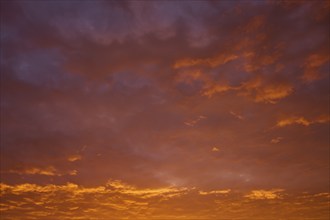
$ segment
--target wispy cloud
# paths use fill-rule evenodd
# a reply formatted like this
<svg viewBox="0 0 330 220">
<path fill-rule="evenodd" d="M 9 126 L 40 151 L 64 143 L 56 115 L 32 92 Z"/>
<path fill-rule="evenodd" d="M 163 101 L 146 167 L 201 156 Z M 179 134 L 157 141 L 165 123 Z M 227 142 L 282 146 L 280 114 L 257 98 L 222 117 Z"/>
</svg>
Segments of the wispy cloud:
<svg viewBox="0 0 330 220">
<path fill-rule="evenodd" d="M 77 154 L 73 155 L 71 155 L 66 159 L 71 162 L 77 161 L 82 159 L 82 156 Z"/>
<path fill-rule="evenodd" d="M 329 116 L 325 115 L 321 115 L 321 116 L 315 118 L 311 120 L 307 119 L 303 117 L 294 116 L 283 119 L 278 121 L 276 125 L 278 127 L 283 127 L 296 124 L 297 125 L 309 126 L 309 125 L 321 123 L 328 123 L 330 119 L 329 120 Z"/>
<path fill-rule="evenodd" d="M 53 166 L 39 167 L 32 167 L 32 166 L 30 167 L 23 168 L 17 169 L 11 169 L 7 171 L 3 171 L 3 173 L 9 173 L 23 175 L 37 175 L 54 176 L 73 175 L 77 175 L 77 170 L 61 171 L 60 171 Z"/>
</svg>

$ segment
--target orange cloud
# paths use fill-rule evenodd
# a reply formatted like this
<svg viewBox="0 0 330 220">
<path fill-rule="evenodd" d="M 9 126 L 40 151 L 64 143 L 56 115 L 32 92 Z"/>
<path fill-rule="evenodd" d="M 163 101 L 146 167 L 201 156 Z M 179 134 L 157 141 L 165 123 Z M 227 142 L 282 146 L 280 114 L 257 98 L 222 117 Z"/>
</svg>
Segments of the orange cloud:
<svg viewBox="0 0 330 220">
<path fill-rule="evenodd" d="M 67 160 L 71 162 L 77 161 L 82 159 L 82 156 L 80 155 L 72 155 L 68 157 Z"/>
<path fill-rule="evenodd" d="M 285 191 L 282 189 L 274 189 L 272 190 L 254 190 L 249 193 L 250 194 L 245 195 L 245 197 L 253 200 L 257 200 L 272 199 L 279 199 L 283 197 L 280 194 L 280 192 Z"/>
<path fill-rule="evenodd" d="M 283 138 L 284 137 L 277 137 L 272 139 L 271 139 L 270 143 L 275 144 L 279 143 Z"/>
<path fill-rule="evenodd" d="M 276 123 L 276 126 L 279 127 L 283 127 L 296 124 L 299 125 L 308 126 L 312 124 L 321 123 L 328 123 L 329 121 L 330 120 L 328 115 L 321 115 L 313 120 L 309 120 L 303 117 L 300 117 L 294 116 L 280 120 Z"/>
<path fill-rule="evenodd" d="M 275 103 L 281 99 L 286 97 L 292 93 L 293 89 L 293 87 L 289 85 L 269 85 L 259 89 L 258 88 L 256 93 L 255 100 L 257 102 L 261 102 L 270 103 L 274 104 Z"/>
<path fill-rule="evenodd" d="M 304 66 L 305 68 L 304 73 L 302 77 L 303 81 L 310 82 L 311 82 L 319 79 L 323 77 L 320 74 L 319 69 L 320 67 L 328 62 L 329 62 L 329 56 L 327 53 L 326 55 L 322 54 L 311 54 L 305 61 Z"/>
<path fill-rule="evenodd" d="M 237 91 L 239 95 L 243 96 L 250 97 L 256 102 L 259 102 L 275 104 L 280 100 L 290 95 L 294 91 L 293 86 L 286 83 L 266 83 L 259 77 L 254 78 L 254 79 L 244 82 L 237 86 L 231 86 L 229 85 L 216 83 L 209 79 L 204 80 L 204 87 L 202 93 L 202 95 L 206 96 L 210 98 L 216 94 L 225 92 L 230 91 Z"/>
<path fill-rule="evenodd" d="M 209 97 L 210 98 L 215 94 L 224 92 L 235 89 L 236 88 L 227 85 L 223 85 L 215 84 L 211 86 L 210 87 L 205 89 L 202 94 L 205 96 Z"/>
<path fill-rule="evenodd" d="M 213 147 L 212 150 L 214 152 L 218 152 L 219 150 L 219 148 L 217 147 Z"/>
<path fill-rule="evenodd" d="M 242 84 L 242 91 L 244 91 L 240 94 L 247 96 L 252 96 L 256 102 L 272 103 L 273 104 L 280 100 L 281 99 L 286 97 L 292 93 L 294 88 L 290 85 L 286 84 L 265 84 L 265 86 L 260 78 L 256 78 L 256 79 L 246 82 Z"/>
<path fill-rule="evenodd" d="M 272 200 L 272 204 L 284 211 L 280 216 L 289 217 L 295 217 L 293 213 L 303 210 L 304 216 L 311 216 L 318 210 L 326 214 L 325 210 L 329 210 L 325 202 L 330 193 L 321 192 L 313 194 L 309 193 L 300 195 L 289 194 L 289 192 L 283 193 L 284 189 L 277 189 L 265 190 L 263 189 L 255 190 L 245 193 L 229 189 L 213 190 L 209 191 L 195 188 L 178 188 L 172 187 L 150 188 L 138 188 L 117 180 L 111 180 L 104 186 L 86 187 L 71 183 L 60 185 L 49 184 L 47 185 L 27 184 L 11 185 L 0 183 L 0 210 L 3 218 L 16 220 L 23 219 L 38 219 L 42 218 L 53 219 L 106 219 L 110 217 L 118 219 L 128 218 L 133 219 L 218 219 L 217 216 L 239 218 L 242 212 L 250 219 L 256 216 L 256 213 L 263 212 L 262 217 L 273 217 L 279 214 L 268 208 L 263 201 L 268 200 Z M 310 207 L 309 202 L 312 198 L 315 206 Z M 293 204 L 288 210 L 287 206 L 288 202 Z M 257 204 L 255 200 L 259 201 Z"/>
<path fill-rule="evenodd" d="M 240 87 L 241 91 L 239 94 L 245 96 L 251 97 L 253 98 L 255 102 L 261 102 L 274 104 L 280 100 L 288 96 L 293 92 L 293 88 L 291 85 L 287 84 L 280 83 L 272 84 L 265 84 L 262 80 L 261 78 L 255 78 L 255 79 L 242 83 L 241 88 Z"/>
<path fill-rule="evenodd" d="M 75 170 L 70 170 L 66 172 L 62 172 L 56 169 L 55 167 L 51 166 L 48 166 L 44 167 L 32 167 L 17 169 L 12 169 L 4 173 L 12 173 L 22 175 L 40 175 L 53 176 L 72 175 L 77 175 L 77 171 Z"/>
<path fill-rule="evenodd" d="M 169 187 L 150 189 L 151 188 L 144 189 L 140 189 L 117 180 L 113 180 L 115 181 L 109 181 L 107 184 L 111 189 L 117 192 L 128 195 L 135 196 L 143 198 L 148 198 L 161 196 L 164 197 L 170 197 L 185 194 L 187 190 L 190 190 L 187 188 L 183 188 Z"/>
<path fill-rule="evenodd" d="M 238 56 L 234 54 L 220 54 L 216 56 L 211 58 L 196 58 L 198 59 L 187 58 L 176 61 L 172 68 L 175 68 L 176 69 L 185 67 L 202 66 L 212 67 L 213 68 L 227 63 L 238 58 Z"/>
<path fill-rule="evenodd" d="M 223 194 L 227 194 L 231 192 L 231 189 L 224 189 L 226 190 L 222 190 L 206 191 L 199 191 L 199 194 L 202 195 L 211 195 L 216 194 L 214 195 Z"/>
</svg>

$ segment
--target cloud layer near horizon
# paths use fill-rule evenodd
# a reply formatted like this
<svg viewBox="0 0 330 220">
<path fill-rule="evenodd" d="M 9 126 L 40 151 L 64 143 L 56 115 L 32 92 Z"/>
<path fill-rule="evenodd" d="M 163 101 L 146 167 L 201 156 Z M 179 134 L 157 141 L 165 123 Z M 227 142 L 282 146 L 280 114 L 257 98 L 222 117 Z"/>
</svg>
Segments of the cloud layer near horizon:
<svg viewBox="0 0 330 220">
<path fill-rule="evenodd" d="M 118 179 L 143 189 L 157 189 L 170 187 L 192 189 L 194 201 L 211 202 L 203 206 L 196 205 L 196 217 L 219 215 L 221 205 L 217 206 L 212 198 L 227 189 L 240 192 L 239 198 L 243 201 L 256 197 L 277 198 L 276 189 L 283 189 L 287 196 L 280 197 L 278 204 L 282 208 L 296 196 L 307 192 L 314 196 L 329 190 L 329 1 L 192 1 L 82 1 L 78 3 L 74 1 L 2 1 L 1 9 L 1 182 L 10 190 L 5 201 L 22 202 L 26 197 L 13 193 L 18 186 L 51 187 L 61 195 L 68 181 L 79 189 L 97 189 L 111 179 Z M 20 212 L 16 209 L 4 209 L 5 216 L 18 218 Z M 26 209 L 37 217 L 43 204 Z M 319 212 L 317 203 L 308 205 L 310 215 Z M 162 206 L 148 212 L 150 217 L 162 210 Z M 287 213 L 281 217 L 297 217 L 297 212 Z M 181 213 L 182 219 L 189 210 L 184 207 Z M 157 201 L 141 201 L 156 206 Z M 187 201 L 189 196 L 184 200 L 177 199 L 178 205 Z M 251 214 L 261 208 L 263 199 Z M 76 201 L 77 207 L 88 197 Z M 37 196 L 41 192 L 34 190 L 31 196 Z M 323 211 L 319 218 L 325 218 L 327 213 Z M 303 204 L 308 198 L 299 197 Z"/>
<path fill-rule="evenodd" d="M 281 189 L 242 191 L 231 191 L 230 189 L 210 191 L 200 191 L 195 188 L 183 188 L 173 187 L 140 189 L 117 180 L 110 180 L 105 186 L 89 187 L 83 187 L 76 184 L 68 183 L 64 185 L 47 185 L 43 186 L 32 184 L 11 185 L 1 184 L 1 195 L 2 199 L 1 208 L 3 219 L 21 219 L 24 215 L 24 219 L 115 219 L 211 219 L 242 219 L 242 215 L 246 219 L 277 219 L 281 217 L 288 219 L 294 219 L 298 217 L 318 219 L 325 219 L 328 207 L 329 193 L 312 194 L 307 192 L 299 193 L 288 193 Z"/>
</svg>

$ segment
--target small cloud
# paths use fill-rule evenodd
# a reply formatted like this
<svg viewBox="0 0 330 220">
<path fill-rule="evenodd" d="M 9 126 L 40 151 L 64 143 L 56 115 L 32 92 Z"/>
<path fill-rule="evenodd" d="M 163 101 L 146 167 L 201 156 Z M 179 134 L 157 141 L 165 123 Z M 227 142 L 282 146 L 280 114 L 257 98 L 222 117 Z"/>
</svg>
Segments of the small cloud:
<svg viewBox="0 0 330 220">
<path fill-rule="evenodd" d="M 72 155 L 68 157 L 67 160 L 71 162 L 77 161 L 82 159 L 82 156 L 80 155 Z"/>
<path fill-rule="evenodd" d="M 226 190 L 221 190 L 207 191 L 199 191 L 199 194 L 201 195 L 205 195 L 220 194 L 227 194 L 231 192 L 231 189 L 224 189 Z"/>
<path fill-rule="evenodd" d="M 211 86 L 210 86 L 205 89 L 202 94 L 204 96 L 208 96 L 206 97 L 211 98 L 214 94 L 226 92 L 227 91 L 237 89 L 228 85 L 222 85 L 216 84 Z"/>
<path fill-rule="evenodd" d="M 303 117 L 297 117 L 295 116 L 283 119 L 278 121 L 276 125 L 278 127 L 283 127 L 296 124 L 299 125 L 308 126 L 312 124 L 321 123 L 328 123 L 329 121 L 329 115 L 321 115 L 313 120 L 309 120 Z"/>
<path fill-rule="evenodd" d="M 141 189 L 137 188 L 134 186 L 130 185 L 118 180 L 109 180 L 106 186 L 112 190 L 110 191 L 114 191 L 123 194 L 140 198 L 147 199 L 145 198 L 161 197 L 168 198 L 180 196 L 187 193 L 190 189 L 186 188 L 171 187 L 155 188 L 149 188 Z"/>
<path fill-rule="evenodd" d="M 72 170 L 68 172 L 69 175 L 74 176 L 78 174 L 78 171 L 76 170 Z"/>
<path fill-rule="evenodd" d="M 195 59 L 191 58 L 187 58 L 179 60 L 173 65 L 173 68 L 177 69 L 180 68 L 198 66 L 205 66 L 214 68 L 215 67 L 220 66 L 234 60 L 238 59 L 238 56 L 234 54 L 220 54 L 216 56 L 208 58 L 197 58 Z"/>
<path fill-rule="evenodd" d="M 303 76 L 302 75 L 302 80 L 306 82 L 313 82 L 313 81 L 321 79 L 322 77 L 320 73 L 319 68 L 323 65 L 325 65 L 328 61 L 329 63 L 329 56 L 324 54 L 311 54 L 305 61 L 304 66 L 305 70 Z"/>
<path fill-rule="evenodd" d="M 219 148 L 217 147 L 213 147 L 212 150 L 214 152 L 218 152 L 219 150 Z"/>
<path fill-rule="evenodd" d="M 283 138 L 284 137 L 277 137 L 272 139 L 271 139 L 270 143 L 275 144 L 279 143 Z"/>
<path fill-rule="evenodd" d="M 258 103 L 260 102 L 265 103 L 269 103 L 274 104 L 278 102 L 280 100 L 290 95 L 293 91 L 293 86 L 292 86 L 288 84 L 281 83 L 273 84 L 265 84 L 265 83 L 262 79 L 258 78 L 251 80 L 243 83 L 240 88 L 241 90 L 240 95 L 246 96 L 249 97 L 253 97 L 254 101 Z"/>
<path fill-rule="evenodd" d="M 185 125 L 193 127 L 194 126 L 200 121 L 207 118 L 206 116 L 202 115 L 198 116 L 196 119 L 192 120 L 191 120 L 184 122 Z"/>
<path fill-rule="evenodd" d="M 283 119 L 277 122 L 276 126 L 279 127 L 283 127 L 294 124 L 297 124 L 305 126 L 308 126 L 312 123 L 303 117 L 291 117 L 289 118 Z"/>
<path fill-rule="evenodd" d="M 293 87 L 288 85 L 273 85 L 258 89 L 255 99 L 256 102 L 261 102 L 274 104 L 279 101 L 279 100 L 288 96 L 293 92 Z"/>
<path fill-rule="evenodd" d="M 52 166 L 48 166 L 44 167 L 32 167 L 16 169 L 12 169 L 6 172 L 9 173 L 10 173 L 22 175 L 37 175 L 54 176 L 73 175 L 77 175 L 77 171 L 75 170 L 71 170 L 66 172 L 62 172 Z"/>
<path fill-rule="evenodd" d="M 28 168 L 22 171 L 22 174 L 28 174 L 32 175 L 37 174 L 42 175 L 53 176 L 58 175 L 58 173 L 57 169 L 52 166 L 47 166 L 49 167 L 41 168 L 34 167 L 32 168 Z"/>
<path fill-rule="evenodd" d="M 240 120 L 243 120 L 245 118 L 243 116 L 232 111 L 229 112 L 229 113 L 236 118 Z"/>
<path fill-rule="evenodd" d="M 272 190 L 254 190 L 252 191 L 248 194 L 243 197 L 245 197 L 254 200 L 263 200 L 280 199 L 281 197 L 280 192 L 285 191 L 282 189 L 274 189 Z"/>
</svg>

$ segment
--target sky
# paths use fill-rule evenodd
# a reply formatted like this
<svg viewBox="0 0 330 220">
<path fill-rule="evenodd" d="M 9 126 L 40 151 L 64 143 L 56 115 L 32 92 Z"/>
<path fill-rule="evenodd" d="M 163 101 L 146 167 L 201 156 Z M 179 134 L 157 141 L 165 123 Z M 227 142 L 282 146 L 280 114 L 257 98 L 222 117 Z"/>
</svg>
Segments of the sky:
<svg viewBox="0 0 330 220">
<path fill-rule="evenodd" d="M 192 1 L 112 1 L 34 0 L 10 1 L 2 0 L 1 5 L 1 66 L 0 213 L 0 220 L 52 220 L 81 219 L 118 220 L 122 219 L 181 220 L 261 219 L 266 220 L 329 220 L 329 56 L 329 1 L 218 1 L 214 0 Z"/>
</svg>

